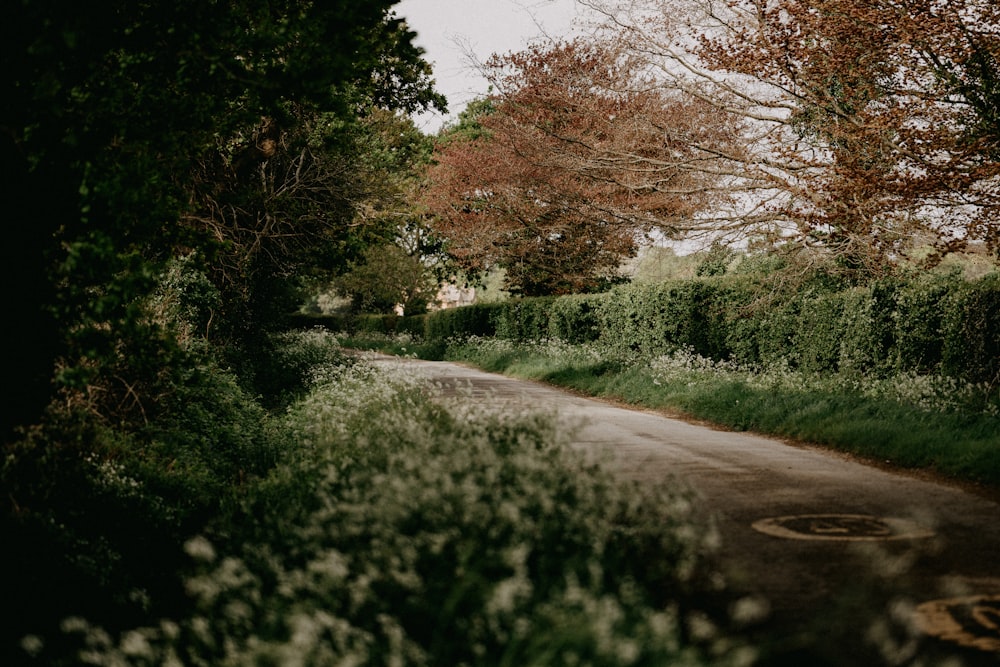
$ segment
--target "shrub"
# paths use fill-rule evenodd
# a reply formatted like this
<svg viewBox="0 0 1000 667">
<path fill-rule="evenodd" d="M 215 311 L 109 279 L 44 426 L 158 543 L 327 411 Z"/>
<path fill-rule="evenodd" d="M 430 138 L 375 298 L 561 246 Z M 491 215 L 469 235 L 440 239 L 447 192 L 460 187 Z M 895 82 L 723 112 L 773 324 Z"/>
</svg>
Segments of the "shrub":
<svg viewBox="0 0 1000 667">
<path fill-rule="evenodd" d="M 551 304 L 548 323 L 548 336 L 574 344 L 589 342 L 596 340 L 600 333 L 597 309 L 601 300 L 606 297 L 602 295 L 571 295 L 557 298 Z"/>
<path fill-rule="evenodd" d="M 503 339 L 521 341 L 538 340 L 548 337 L 550 312 L 556 297 L 535 297 L 531 298 L 512 299 L 499 304 L 496 317 L 496 336 Z"/>
<path fill-rule="evenodd" d="M 254 365 L 256 370 L 254 386 L 261 395 L 266 406 L 273 409 L 283 407 L 304 393 L 310 386 L 311 376 L 315 368 L 331 364 L 342 365 L 348 362 L 332 332 L 324 327 L 314 326 L 308 329 L 293 330 L 268 336 Z"/>
<path fill-rule="evenodd" d="M 437 340 L 443 340 L 451 338 L 464 338 L 470 336 L 492 336 L 496 334 L 496 322 L 499 310 L 504 307 L 502 302 L 493 304 L 478 304 L 436 311 L 427 315 L 426 324 L 426 335 L 428 339 Z"/>
<path fill-rule="evenodd" d="M 626 285 L 614 290 L 600 303 L 597 313 L 600 325 L 600 343 L 622 355 L 636 354 L 653 355 L 669 352 L 674 344 L 669 338 L 668 329 L 672 320 L 669 307 L 669 284 Z"/>
<path fill-rule="evenodd" d="M 396 324 L 399 318 L 395 315 L 375 314 L 362 314 L 354 317 L 352 331 L 355 333 L 363 333 L 386 334 L 394 332 Z"/>
<path fill-rule="evenodd" d="M 305 440 L 297 461 L 281 468 L 248 498 L 243 515 L 232 526 L 250 526 L 227 539 L 193 539 L 186 546 L 199 568 L 185 583 L 195 602 L 190 613 L 128 631 L 116 640 L 82 620 L 67 628 L 82 635 L 94 660 L 160 663 L 169 659 L 191 664 L 412 664 L 416 665 L 585 664 L 616 665 L 699 664 L 704 661 L 684 637 L 679 609 L 694 610 L 694 601 L 708 591 L 704 555 L 713 535 L 697 521 L 689 493 L 666 485 L 629 484 L 564 446 L 565 426 L 552 416 L 531 413 L 510 415 L 425 396 L 404 376 L 393 379 L 361 366 L 326 377 L 288 416 Z M 739 650 L 728 640 L 720 650 Z"/>
<path fill-rule="evenodd" d="M 841 347 L 841 368 L 861 374 L 871 373 L 883 374 L 891 370 L 894 363 L 896 296 L 898 283 L 888 280 L 881 280 L 865 288 L 855 288 L 848 291 L 845 297 L 843 339 Z"/>
<path fill-rule="evenodd" d="M 838 370 L 846 335 L 845 318 L 845 294 L 840 292 L 823 294 L 804 295 L 792 336 L 792 345 L 795 351 L 796 364 L 803 372 L 832 373 Z"/>
<path fill-rule="evenodd" d="M 946 303 L 945 315 L 942 322 L 943 336 L 942 365 L 945 372 L 972 382 L 985 382 L 995 386 L 1000 383 L 1000 275 L 995 274 L 974 283 L 966 283 L 952 292 Z"/>
<path fill-rule="evenodd" d="M 960 288 L 960 279 L 956 276 L 937 277 L 930 276 L 916 279 L 902 285 L 896 295 L 897 310 L 894 314 L 895 342 L 895 355 L 894 364 L 900 372 L 914 371 L 921 373 L 939 372 L 943 358 L 944 342 L 944 322 L 950 295 Z"/>
<path fill-rule="evenodd" d="M 786 293 L 773 287 L 768 295 L 755 275 L 734 274 L 729 276 L 622 286 L 603 294 L 518 299 L 436 312 L 404 326 L 434 342 L 457 338 L 497 336 L 510 341 L 557 339 L 576 344 L 598 341 L 609 352 L 623 359 L 633 356 L 653 357 L 685 348 L 712 360 L 734 360 L 743 365 L 781 365 L 809 372 L 883 376 L 896 372 L 945 373 L 972 383 L 997 381 L 1000 372 L 1000 277 L 969 284 L 954 276 L 883 279 L 865 287 L 839 288 L 828 281 L 814 281 Z M 381 320 L 376 328 L 386 331 Z"/>
<path fill-rule="evenodd" d="M 418 315 L 411 315 L 399 318 L 396 324 L 396 332 L 422 338 L 426 336 L 426 322 L 428 315 L 424 314 Z"/>
<path fill-rule="evenodd" d="M 316 327 L 322 327 L 333 332 L 350 332 L 355 330 L 355 323 L 356 315 L 349 313 L 329 313 L 323 314 L 298 312 L 289 316 L 287 322 L 290 329 L 308 329 Z"/>
</svg>

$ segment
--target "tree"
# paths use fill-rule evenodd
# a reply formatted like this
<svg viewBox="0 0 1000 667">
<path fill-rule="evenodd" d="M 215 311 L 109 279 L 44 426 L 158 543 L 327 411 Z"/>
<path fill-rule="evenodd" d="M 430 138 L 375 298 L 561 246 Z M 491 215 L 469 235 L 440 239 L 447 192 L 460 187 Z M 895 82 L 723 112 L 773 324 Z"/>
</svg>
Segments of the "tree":
<svg viewBox="0 0 1000 667">
<path fill-rule="evenodd" d="M 181 222 L 216 248 L 208 271 L 223 293 L 225 309 L 216 322 L 216 331 L 249 344 L 301 301 L 301 287 L 329 282 L 330 275 L 347 271 L 351 263 L 357 263 L 367 247 L 394 242 L 401 234 L 412 234 L 413 214 L 408 195 L 430 155 L 430 139 L 419 132 L 411 120 L 398 112 L 366 107 L 356 119 L 293 109 L 283 124 L 267 118 L 240 144 L 220 148 L 201 163 L 195 190 L 195 204 Z"/>
<path fill-rule="evenodd" d="M 389 13 L 393 0 L 358 3 L 349 0 L 215 3 L 197 1 L 116 3 L 87 6 L 62 0 L 18 1 L 8 10 L 2 29 L 4 70 L 0 77 L 0 146 L 11 236 L 5 246 L 18 251 L 4 267 L 3 290 L 14 320 L 42 346 L 19 340 L 23 354 L 9 355 L 4 380 L 30 399 L 4 412 L 4 429 L 33 421 L 51 392 L 52 370 L 59 359 L 61 385 L 83 387 L 102 374 L 111 404 L 136 396 L 135 376 L 158 372 L 163 334 L 143 314 L 141 304 L 166 259 L 198 248 L 209 261 L 224 254 L 233 238 L 267 240 L 275 253 L 293 220 L 260 217 L 258 209 L 239 219 L 221 239 L 190 223 L 192 214 L 204 218 L 206 196 L 225 201 L 236 181 L 214 167 L 237 155 L 250 155 L 250 173 L 268 159 L 268 139 L 294 137 L 281 165 L 270 163 L 271 171 L 315 164 L 301 154 L 306 129 L 325 113 L 346 121 L 354 118 L 360 105 L 411 111 L 444 102 L 432 89 L 429 69 L 404 22 Z M 254 273 L 227 272 L 249 289 Z M 343 215 L 326 221 L 349 225 L 347 210 Z M 33 336 L 35 327 L 50 335 Z"/>
<path fill-rule="evenodd" d="M 916 0 L 825 0 L 817 2 L 745 0 L 723 3 L 705 0 L 666 4 L 660 1 L 582 1 L 605 15 L 607 25 L 633 57 L 643 60 L 663 88 L 680 91 L 743 119 L 745 152 L 725 156 L 730 166 L 742 163 L 742 175 L 730 184 L 745 193 L 745 202 L 765 202 L 775 221 L 773 241 L 787 248 L 801 248 L 833 259 L 848 274 L 863 278 L 891 270 L 895 259 L 911 250 L 913 237 L 930 238 L 943 253 L 975 239 L 995 244 L 997 187 L 996 136 L 997 10 L 995 4 L 968 0 L 956 4 Z"/>
<path fill-rule="evenodd" d="M 336 288 L 342 295 L 352 298 L 352 308 L 358 312 L 393 313 L 399 307 L 403 314 L 417 314 L 426 310 L 427 306 L 436 294 L 437 282 L 417 256 L 410 255 L 397 245 L 388 244 L 366 248 L 360 260 L 350 265 L 349 270 L 335 281 Z"/>
<path fill-rule="evenodd" d="M 711 186 L 689 167 L 698 155 L 698 144 L 712 134 L 720 138 L 726 133 L 698 100 L 682 100 L 648 88 L 641 72 L 634 69 L 611 42 L 578 41 L 536 45 L 520 53 L 493 58 L 486 67 L 496 93 L 476 110 L 475 125 L 466 120 L 441 139 L 425 200 L 437 219 L 436 227 L 448 241 L 449 251 L 468 269 L 481 269 L 496 265 L 506 269 L 509 289 L 525 294 L 554 294 L 596 290 L 614 280 L 621 260 L 633 255 L 642 236 L 655 229 L 669 233 L 682 226 L 713 197 Z"/>
<path fill-rule="evenodd" d="M 6 330 L 20 335 L 4 349 L 2 447 L 0 532 L 9 544 L 0 557 L 0 597 L 19 613 L 0 629 L 0 664 L 79 661 L 58 620 L 74 614 L 110 631 L 166 616 L 181 598 L 182 544 L 276 463 L 280 437 L 268 426 L 270 410 L 278 410 L 304 386 L 307 354 L 287 368 L 266 335 L 286 288 L 321 264 L 367 221 L 359 210 L 384 197 L 369 186 L 378 179 L 366 165 L 365 141 L 380 113 L 442 105 L 411 32 L 389 12 L 392 0 L 232 0 L 147 0 L 80 3 L 58 0 L 15 0 L 6 5 L 0 32 L 0 136 L 5 232 L 2 280 Z M 42 656 L 26 655 L 19 640 L 30 633 L 46 637 Z"/>
</svg>

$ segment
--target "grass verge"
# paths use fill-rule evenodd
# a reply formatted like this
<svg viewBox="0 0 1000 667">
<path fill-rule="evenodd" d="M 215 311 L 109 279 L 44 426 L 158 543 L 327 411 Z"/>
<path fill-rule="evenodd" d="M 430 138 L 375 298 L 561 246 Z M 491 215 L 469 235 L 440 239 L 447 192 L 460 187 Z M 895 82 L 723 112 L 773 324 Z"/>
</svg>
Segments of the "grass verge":
<svg viewBox="0 0 1000 667">
<path fill-rule="evenodd" d="M 472 339 L 460 342 L 450 341 L 443 353 L 436 347 L 430 357 L 421 356 L 420 347 L 411 342 L 409 354 L 423 358 L 441 358 L 469 363 L 488 371 L 541 381 L 633 405 L 667 411 L 735 430 L 751 431 L 826 446 L 899 467 L 932 471 L 952 478 L 1000 488 L 1000 396 L 990 387 L 966 385 L 944 377 L 908 375 L 886 378 L 811 375 L 787 369 L 741 369 L 725 363 L 713 362 L 684 351 L 654 359 L 626 358 L 592 345 L 570 345 L 556 341 L 517 343 L 494 339 Z M 368 341 L 368 348 L 397 353 L 387 342 Z"/>
</svg>

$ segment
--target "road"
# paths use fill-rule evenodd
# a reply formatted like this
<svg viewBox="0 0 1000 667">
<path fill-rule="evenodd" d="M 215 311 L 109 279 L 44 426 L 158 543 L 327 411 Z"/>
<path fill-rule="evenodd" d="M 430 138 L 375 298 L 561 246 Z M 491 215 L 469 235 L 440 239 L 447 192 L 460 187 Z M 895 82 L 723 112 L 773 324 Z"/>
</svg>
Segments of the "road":
<svg viewBox="0 0 1000 667">
<path fill-rule="evenodd" d="M 581 423 L 572 445 L 605 455 L 622 475 L 651 484 L 683 484 L 692 488 L 722 535 L 718 561 L 734 599 L 744 599 L 743 607 L 765 612 L 743 632 L 764 647 L 767 665 L 942 664 L 946 657 L 957 656 L 961 665 L 1000 664 L 1000 504 L 986 495 L 942 481 L 885 469 L 833 452 L 746 433 L 734 433 L 584 397 L 538 383 L 512 379 L 445 362 L 404 361 L 378 357 L 378 363 L 406 365 L 449 393 L 519 409 L 527 407 L 556 412 L 562 419 Z"/>
</svg>

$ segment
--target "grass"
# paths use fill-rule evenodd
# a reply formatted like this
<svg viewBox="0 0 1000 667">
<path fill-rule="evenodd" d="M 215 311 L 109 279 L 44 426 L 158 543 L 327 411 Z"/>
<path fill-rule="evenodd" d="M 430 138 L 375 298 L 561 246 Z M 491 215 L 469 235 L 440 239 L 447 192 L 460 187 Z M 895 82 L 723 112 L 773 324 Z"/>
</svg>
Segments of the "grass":
<svg viewBox="0 0 1000 667">
<path fill-rule="evenodd" d="M 488 371 L 542 381 L 591 395 L 713 423 L 732 430 L 751 431 L 825 446 L 903 468 L 929 470 L 953 478 L 1000 488 L 1000 397 L 988 387 L 963 385 L 948 378 L 910 375 L 882 378 L 804 374 L 788 369 L 741 369 L 682 351 L 655 359 L 624 358 L 593 345 L 573 346 L 553 340 L 519 344 L 495 339 L 476 339 L 448 344 L 443 358 L 469 363 Z"/>
</svg>

